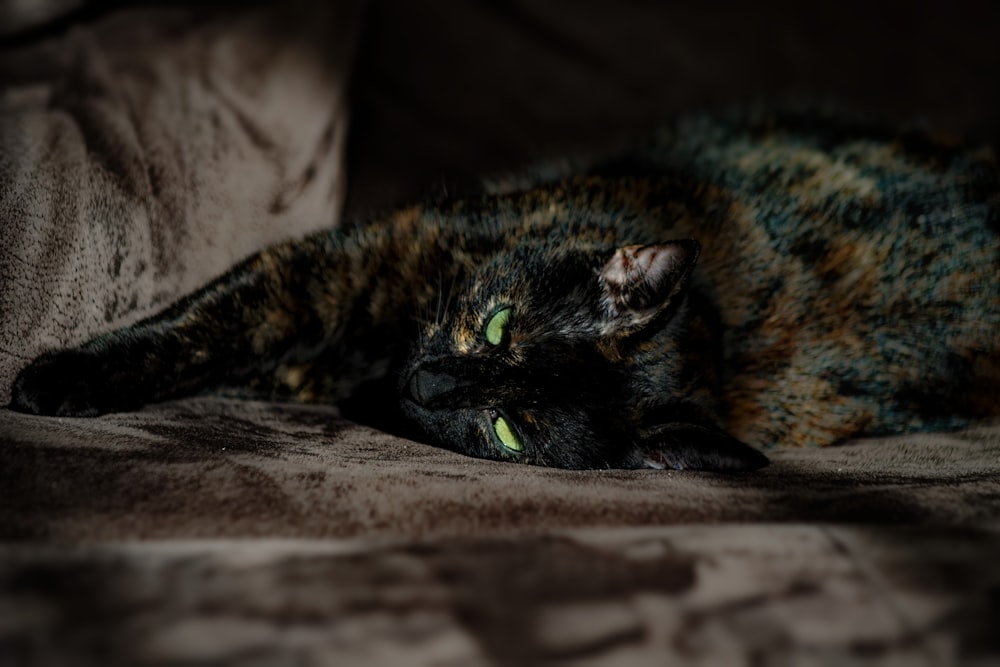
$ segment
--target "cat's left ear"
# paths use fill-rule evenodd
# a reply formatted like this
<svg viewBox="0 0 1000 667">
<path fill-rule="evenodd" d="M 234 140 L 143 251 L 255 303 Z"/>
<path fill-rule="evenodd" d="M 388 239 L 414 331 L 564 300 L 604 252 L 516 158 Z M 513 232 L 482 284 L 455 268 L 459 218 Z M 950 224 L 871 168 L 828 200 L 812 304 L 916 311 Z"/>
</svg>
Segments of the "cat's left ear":
<svg viewBox="0 0 1000 667">
<path fill-rule="evenodd" d="M 671 424 L 659 428 L 647 436 L 636 446 L 635 457 L 645 467 L 660 469 L 689 470 L 703 470 L 725 472 L 738 472 L 755 470 L 769 464 L 768 458 L 758 450 L 738 440 L 722 430 L 689 424 Z"/>
<path fill-rule="evenodd" d="M 700 246 L 695 240 L 682 240 L 649 245 L 632 245 L 619 248 L 599 273 L 603 304 L 608 322 L 608 332 L 632 331 L 643 326 L 670 305 L 686 285 L 700 253 Z"/>
</svg>

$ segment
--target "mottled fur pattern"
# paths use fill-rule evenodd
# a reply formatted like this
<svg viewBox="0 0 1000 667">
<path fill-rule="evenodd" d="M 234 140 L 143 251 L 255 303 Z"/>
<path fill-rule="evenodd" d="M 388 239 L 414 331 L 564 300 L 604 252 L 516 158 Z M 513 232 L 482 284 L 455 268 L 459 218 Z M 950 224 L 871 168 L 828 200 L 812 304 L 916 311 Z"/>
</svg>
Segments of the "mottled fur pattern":
<svg viewBox="0 0 1000 667">
<path fill-rule="evenodd" d="M 566 179 L 471 199 L 428 202 L 345 231 L 329 231 L 269 248 L 158 316 L 69 350 L 45 354 L 22 372 L 14 386 L 12 408 L 41 414 L 92 415 L 219 387 L 277 399 L 338 403 L 348 415 L 393 427 L 473 456 L 566 467 L 756 468 L 766 460 L 752 447 L 828 445 L 856 435 L 957 427 L 1000 412 L 1000 176 L 993 153 L 937 142 L 920 133 L 895 133 L 819 113 L 749 113 L 677 119 L 644 146 Z"/>
</svg>

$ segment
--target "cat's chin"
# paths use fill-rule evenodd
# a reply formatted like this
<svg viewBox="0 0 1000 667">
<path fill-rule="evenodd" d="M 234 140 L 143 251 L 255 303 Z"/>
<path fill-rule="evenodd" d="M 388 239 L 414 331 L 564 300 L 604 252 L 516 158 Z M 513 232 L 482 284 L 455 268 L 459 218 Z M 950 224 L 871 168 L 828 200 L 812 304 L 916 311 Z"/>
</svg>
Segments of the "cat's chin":
<svg viewBox="0 0 1000 667">
<path fill-rule="evenodd" d="M 466 441 L 460 434 L 466 432 L 461 426 L 463 418 L 454 410 L 428 408 L 402 395 L 399 404 L 401 413 L 410 428 L 409 437 L 450 451 L 477 458 L 491 458 L 481 452 L 477 452 L 472 444 Z"/>
<path fill-rule="evenodd" d="M 419 422 L 420 418 L 426 418 L 430 412 L 430 411 L 416 403 L 416 402 L 404 396 L 400 398 L 399 403 L 401 410 L 405 417 L 410 420 Z"/>
<path fill-rule="evenodd" d="M 451 450 L 459 451 L 435 437 L 430 426 L 443 417 L 437 413 L 444 412 L 429 409 L 402 395 L 399 401 L 400 412 L 407 423 L 412 434 L 418 436 L 420 440 Z"/>
</svg>

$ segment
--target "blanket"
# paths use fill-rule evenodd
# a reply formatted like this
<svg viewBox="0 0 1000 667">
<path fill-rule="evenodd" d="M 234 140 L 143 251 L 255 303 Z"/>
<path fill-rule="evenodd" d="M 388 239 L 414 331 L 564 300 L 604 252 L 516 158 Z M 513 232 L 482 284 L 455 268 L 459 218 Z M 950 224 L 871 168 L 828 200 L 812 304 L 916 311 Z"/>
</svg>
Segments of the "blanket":
<svg viewBox="0 0 1000 667">
<path fill-rule="evenodd" d="M 647 470 L 570 471 L 479 460 L 399 438 L 340 419 L 331 407 L 271 404 L 207 397 L 160 404 L 135 413 L 106 415 L 92 420 L 45 418 L 0 411 L 0 433 L 6 434 L 2 483 L 6 499 L 0 511 L 0 539 L 68 542 L 139 539 L 239 538 L 243 537 L 412 539 L 590 527 L 770 522 L 961 526 L 1000 529 L 1000 425 L 947 434 L 914 434 L 857 441 L 848 446 L 820 449 L 770 449 L 771 465 L 754 474 L 733 475 Z"/>
<path fill-rule="evenodd" d="M 1000 423 L 959 432 L 864 439 L 826 450 L 769 450 L 773 465 L 749 475 L 656 471 L 564 471 L 475 460 L 345 421 L 331 408 L 199 397 L 86 420 L 32 417 L 0 409 L 0 664 L 658 664 L 687 663 L 987 664 L 1000 656 Z M 821 17 L 785 0 L 723 11 L 636 2 L 510 3 L 302 0 L 292 5 L 125 7 L 46 22 L 35 13 L 4 25 L 0 40 L 22 25 L 33 26 L 0 52 L 0 405 L 15 373 L 42 349 L 72 344 L 150 313 L 268 243 L 393 206 L 429 190 L 471 187 L 482 176 L 551 155 L 600 149 L 642 132 L 669 112 L 787 92 L 832 96 L 899 121 L 924 115 L 934 126 L 991 141 L 1000 136 L 1000 57 L 992 30 L 1000 10 L 988 3 L 962 2 L 943 7 L 848 0 Z M 52 2 L 54 8 L 94 3 Z"/>
<path fill-rule="evenodd" d="M 536 660 L 716 664 L 754 656 L 762 662 L 841 662 L 872 658 L 927 665 L 994 659 L 998 654 L 996 597 L 1000 589 L 1000 426 L 957 433 L 873 439 L 827 450 L 774 450 L 772 466 L 752 475 L 642 471 L 565 471 L 480 461 L 350 424 L 325 408 L 199 398 L 81 422 L 0 412 L 5 462 L 0 468 L 0 654 L 15 664 L 122 664 L 529 664 Z"/>
</svg>

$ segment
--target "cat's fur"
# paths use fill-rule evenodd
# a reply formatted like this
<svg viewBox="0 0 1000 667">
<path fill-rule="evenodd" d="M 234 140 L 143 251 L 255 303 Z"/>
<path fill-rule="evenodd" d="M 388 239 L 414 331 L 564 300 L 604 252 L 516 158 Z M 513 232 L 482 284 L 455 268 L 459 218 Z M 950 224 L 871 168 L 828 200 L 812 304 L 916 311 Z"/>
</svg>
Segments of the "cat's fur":
<svg viewBox="0 0 1000 667">
<path fill-rule="evenodd" d="M 754 468 L 767 460 L 749 445 L 827 445 L 855 435 L 956 427 L 1000 411 L 1000 176 L 994 154 L 935 142 L 918 133 L 897 134 L 820 114 L 751 113 L 680 119 L 629 155 L 548 185 L 470 199 L 419 204 L 350 230 L 325 232 L 269 248 L 157 316 L 72 349 L 42 355 L 16 379 L 11 408 L 35 413 L 80 416 L 137 408 L 144 403 L 224 387 L 274 398 L 339 403 L 349 416 L 411 426 L 432 442 L 476 456 L 566 467 Z M 499 421 L 517 436 L 521 452 L 503 446 Z M 488 333 L 491 318 L 506 308 L 507 327 Z"/>
</svg>

